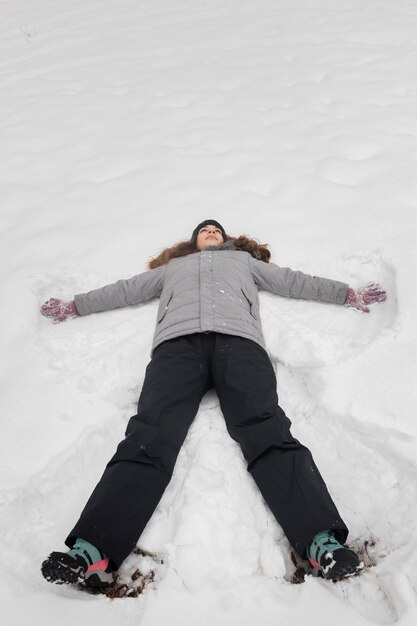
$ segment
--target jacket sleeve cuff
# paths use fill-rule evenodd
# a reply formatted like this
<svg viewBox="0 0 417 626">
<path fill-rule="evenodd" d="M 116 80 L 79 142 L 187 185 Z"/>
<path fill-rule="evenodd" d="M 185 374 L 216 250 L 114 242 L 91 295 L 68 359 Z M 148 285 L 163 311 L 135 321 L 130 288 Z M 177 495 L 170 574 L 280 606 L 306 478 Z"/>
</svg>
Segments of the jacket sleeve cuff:
<svg viewBox="0 0 417 626">
<path fill-rule="evenodd" d="M 85 300 L 84 295 L 85 294 L 78 294 L 74 296 L 74 301 L 75 307 L 79 315 L 81 316 L 89 314 L 90 311 L 83 304 L 83 300 Z"/>
<path fill-rule="evenodd" d="M 336 303 L 341 305 L 345 304 L 349 287 L 350 286 L 346 284 L 340 289 L 336 300 Z"/>
</svg>

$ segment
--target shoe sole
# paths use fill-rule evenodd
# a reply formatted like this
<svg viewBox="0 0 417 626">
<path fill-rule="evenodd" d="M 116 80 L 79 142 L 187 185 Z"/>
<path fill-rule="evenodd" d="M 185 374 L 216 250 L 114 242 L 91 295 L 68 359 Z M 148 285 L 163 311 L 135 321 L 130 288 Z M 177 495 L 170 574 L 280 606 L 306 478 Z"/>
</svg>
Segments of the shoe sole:
<svg viewBox="0 0 417 626">
<path fill-rule="evenodd" d="M 42 574 L 47 581 L 53 583 L 61 585 L 62 584 L 72 584 L 82 582 L 84 579 L 84 570 L 80 565 L 77 569 L 73 569 L 49 558 L 42 564 L 41 569 Z"/>
<path fill-rule="evenodd" d="M 352 557 L 351 561 L 340 563 L 336 562 L 334 566 L 327 572 L 323 572 L 323 577 L 327 580 L 332 580 L 333 582 L 337 582 L 350 577 L 357 575 L 363 568 L 363 563 L 356 558 Z"/>
<path fill-rule="evenodd" d="M 360 561 L 355 553 L 350 550 L 343 553 L 343 560 L 337 561 L 338 551 L 333 558 L 333 564 L 327 568 L 323 568 L 323 577 L 327 580 L 333 580 L 334 583 L 354 575 L 363 567 L 363 563 Z"/>
</svg>

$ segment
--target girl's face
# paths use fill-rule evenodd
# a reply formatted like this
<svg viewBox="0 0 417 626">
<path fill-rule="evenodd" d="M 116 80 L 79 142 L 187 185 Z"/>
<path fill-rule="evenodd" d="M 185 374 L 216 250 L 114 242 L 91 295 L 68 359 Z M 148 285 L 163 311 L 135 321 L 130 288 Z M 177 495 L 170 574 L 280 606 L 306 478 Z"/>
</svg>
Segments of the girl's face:
<svg viewBox="0 0 417 626">
<path fill-rule="evenodd" d="M 200 229 L 197 237 L 196 244 L 197 249 L 200 251 L 204 249 L 209 246 L 217 246 L 221 245 L 224 241 L 221 230 L 213 225 L 207 225 Z"/>
</svg>

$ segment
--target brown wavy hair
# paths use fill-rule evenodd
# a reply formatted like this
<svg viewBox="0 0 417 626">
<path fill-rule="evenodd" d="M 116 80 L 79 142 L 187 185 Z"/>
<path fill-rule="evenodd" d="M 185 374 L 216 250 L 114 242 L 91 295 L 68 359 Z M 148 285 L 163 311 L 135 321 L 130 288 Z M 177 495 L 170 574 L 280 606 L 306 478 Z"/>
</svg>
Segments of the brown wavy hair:
<svg viewBox="0 0 417 626">
<path fill-rule="evenodd" d="M 198 252 L 195 239 L 180 242 L 168 248 L 163 249 L 156 257 L 152 258 L 147 264 L 148 269 L 153 269 L 165 265 L 172 259 L 181 257 Z M 233 237 L 226 235 L 223 242 L 232 241 L 237 250 L 245 251 L 249 253 L 255 258 L 264 262 L 268 263 L 272 254 L 268 249 L 268 244 L 261 244 L 256 240 L 243 235 L 237 237 Z"/>
</svg>

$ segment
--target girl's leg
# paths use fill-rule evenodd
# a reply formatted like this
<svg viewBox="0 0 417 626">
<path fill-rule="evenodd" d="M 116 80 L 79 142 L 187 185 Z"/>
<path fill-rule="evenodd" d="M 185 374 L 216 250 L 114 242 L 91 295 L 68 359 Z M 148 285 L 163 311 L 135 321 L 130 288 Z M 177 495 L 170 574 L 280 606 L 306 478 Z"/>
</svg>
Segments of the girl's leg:
<svg viewBox="0 0 417 626">
<path fill-rule="evenodd" d="M 290 421 L 278 404 L 275 373 L 265 350 L 251 340 L 225 335 L 218 335 L 212 363 L 213 380 L 230 435 L 239 443 L 248 462 L 248 470 L 252 475 L 269 507 L 284 531 L 294 549 L 304 558 L 306 547 L 316 533 L 326 529 L 332 530 L 340 541 L 345 542 L 348 531 L 333 502 L 309 450 L 293 437 L 290 431 Z"/>
<path fill-rule="evenodd" d="M 116 569 L 132 550 L 159 502 L 171 478 L 177 456 L 199 406 L 200 400 L 211 384 L 209 368 L 202 354 L 199 335 L 189 335 L 165 342 L 156 349 L 148 366 L 138 406 L 138 413 L 129 420 L 125 438 L 119 445 L 115 454 L 109 462 L 101 479 L 87 503 L 78 522 L 67 538 L 66 543 L 71 548 L 77 536 L 81 537 L 101 549 L 111 560 L 112 566 Z"/>
</svg>

